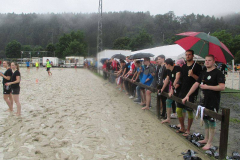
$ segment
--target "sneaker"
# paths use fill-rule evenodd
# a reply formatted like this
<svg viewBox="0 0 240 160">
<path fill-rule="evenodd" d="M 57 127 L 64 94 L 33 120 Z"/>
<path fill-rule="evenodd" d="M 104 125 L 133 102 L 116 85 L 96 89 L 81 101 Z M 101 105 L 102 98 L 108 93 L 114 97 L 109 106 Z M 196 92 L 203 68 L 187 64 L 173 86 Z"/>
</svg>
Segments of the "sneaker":
<svg viewBox="0 0 240 160">
<path fill-rule="evenodd" d="M 140 100 L 137 98 L 135 98 L 134 101 L 136 100 Z"/>
<path fill-rule="evenodd" d="M 128 98 L 132 99 L 135 97 L 131 96 Z"/>
</svg>

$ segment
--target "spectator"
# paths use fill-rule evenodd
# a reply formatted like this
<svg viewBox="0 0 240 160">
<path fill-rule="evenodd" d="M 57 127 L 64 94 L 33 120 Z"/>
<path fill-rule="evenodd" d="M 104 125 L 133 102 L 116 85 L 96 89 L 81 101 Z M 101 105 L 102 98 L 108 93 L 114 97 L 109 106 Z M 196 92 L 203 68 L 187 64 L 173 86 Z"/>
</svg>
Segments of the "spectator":
<svg viewBox="0 0 240 160">
<path fill-rule="evenodd" d="M 204 97 L 203 96 L 202 106 L 203 106 L 208 109 L 213 111 L 218 112 L 220 103 L 220 98 L 221 90 L 222 92 L 225 88 L 225 79 L 224 74 L 220 71 L 214 66 L 215 62 L 214 56 L 212 55 L 207 55 L 205 58 L 205 63 L 207 70 L 208 71 L 203 71 L 200 75 L 198 79 L 191 88 L 184 99 L 181 101 L 184 103 L 189 100 L 191 95 L 196 91 L 199 86 L 202 90 Z M 204 119 L 205 127 L 205 136 L 204 140 L 198 141 L 198 142 L 202 144 L 207 144 L 201 149 L 205 150 L 209 150 L 210 149 L 212 145 L 212 141 L 215 134 L 216 121 L 214 118 L 205 115 L 203 118 Z"/>
<path fill-rule="evenodd" d="M 160 81 L 161 79 L 162 72 L 166 70 L 165 65 L 164 67 L 165 56 L 163 55 L 161 55 L 157 57 L 156 58 L 155 60 L 157 65 L 155 69 L 156 72 L 155 73 L 154 79 L 151 85 L 151 87 L 156 88 L 158 87 L 156 86 L 161 86 L 159 85 L 163 83 Z M 149 90 L 146 90 L 146 106 L 142 109 L 149 109 L 150 107 L 151 97 L 151 93 L 153 93 Z"/>
<path fill-rule="evenodd" d="M 181 75 L 181 83 L 182 87 L 180 92 L 179 94 L 179 98 L 183 98 L 186 96 L 190 89 L 197 80 L 199 76 L 202 71 L 202 66 L 197 63 L 193 61 L 194 53 L 194 51 L 192 50 L 187 50 L 185 53 L 187 63 L 182 66 Z M 186 106 L 179 103 L 178 102 L 177 109 L 177 113 L 180 124 L 180 130 L 176 131 L 183 134 L 184 132 L 183 136 L 187 136 L 190 134 L 190 130 L 193 120 L 193 110 L 190 108 L 186 107 Z M 197 99 L 198 90 L 196 90 L 190 97 L 190 102 L 195 103 Z M 188 126 L 186 132 L 185 129 L 184 120 L 186 109 L 188 112 Z M 183 113 L 184 111 L 184 115 Z"/>
<path fill-rule="evenodd" d="M 161 90 L 162 93 L 163 91 L 170 82 L 169 88 L 169 92 L 168 94 L 170 98 L 173 94 L 176 96 L 178 96 L 180 89 L 181 88 L 178 82 L 180 78 L 181 72 L 181 68 L 178 66 L 174 66 L 173 60 L 169 58 L 165 60 L 166 68 L 168 70 L 167 72 L 167 76 L 163 86 Z M 167 119 L 162 121 L 162 123 L 170 123 L 171 108 L 172 106 L 173 100 L 168 98 L 166 101 L 167 115 Z"/>
<path fill-rule="evenodd" d="M 132 79 L 133 82 L 140 82 L 142 79 L 144 70 L 144 66 L 142 65 L 140 61 L 136 61 L 135 64 L 136 67 L 136 71 Z M 139 103 L 141 102 L 141 92 L 140 88 L 141 88 L 140 86 L 136 86 L 136 91 L 137 97 L 134 101 L 134 102 Z"/>
<path fill-rule="evenodd" d="M 141 83 L 145 85 L 150 86 L 153 81 L 155 74 L 155 70 L 154 66 L 150 63 L 150 58 L 144 58 L 144 62 L 145 68 L 143 73 L 143 77 L 142 78 Z M 145 106 L 146 104 L 146 98 L 145 89 L 141 87 L 142 94 L 141 99 L 142 97 L 142 103 L 140 103 L 140 105 Z M 144 107 L 142 108 L 143 110 L 147 109 L 149 109 Z"/>
</svg>

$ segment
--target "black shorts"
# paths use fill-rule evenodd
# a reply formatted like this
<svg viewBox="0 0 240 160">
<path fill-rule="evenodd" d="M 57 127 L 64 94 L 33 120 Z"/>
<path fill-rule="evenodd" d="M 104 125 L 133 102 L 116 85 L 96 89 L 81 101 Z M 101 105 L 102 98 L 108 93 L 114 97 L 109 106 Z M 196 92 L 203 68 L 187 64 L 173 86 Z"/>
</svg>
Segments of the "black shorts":
<svg viewBox="0 0 240 160">
<path fill-rule="evenodd" d="M 48 67 L 46 71 L 50 71 L 50 67 L 49 69 Z"/>
<path fill-rule="evenodd" d="M 18 88 L 12 88 L 12 93 L 13 95 L 17 95 L 20 94 L 20 87 L 16 87 Z"/>
<path fill-rule="evenodd" d="M 27 66 L 27 68 L 30 68 L 30 66 Z"/>
<path fill-rule="evenodd" d="M 10 94 L 11 93 L 11 89 L 9 89 L 7 90 L 4 86 L 3 88 L 3 94 Z"/>
<path fill-rule="evenodd" d="M 193 109 L 186 106 L 180 103 L 177 103 L 177 107 L 179 108 L 183 108 L 189 111 L 193 111 Z M 194 103 L 196 102 L 197 98 L 197 96 L 190 96 L 189 98 L 189 102 Z"/>
</svg>

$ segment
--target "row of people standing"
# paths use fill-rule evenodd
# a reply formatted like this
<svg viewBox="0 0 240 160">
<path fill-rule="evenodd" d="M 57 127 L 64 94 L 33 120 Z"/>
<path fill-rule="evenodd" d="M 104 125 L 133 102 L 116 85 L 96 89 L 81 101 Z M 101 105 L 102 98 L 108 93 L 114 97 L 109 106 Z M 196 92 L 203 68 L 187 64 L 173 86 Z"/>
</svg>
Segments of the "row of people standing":
<svg viewBox="0 0 240 160">
<path fill-rule="evenodd" d="M 189 101 L 196 104 L 199 86 L 203 92 L 203 97 L 200 96 L 202 106 L 214 111 L 218 111 L 220 102 L 220 91 L 225 90 L 225 77 L 215 66 L 215 58 L 211 55 L 206 56 L 205 63 L 206 70 L 202 71 L 202 66 L 193 61 L 194 54 L 194 50 L 187 50 L 185 54 L 186 59 L 186 63 L 182 60 L 177 61 L 176 66 L 171 58 L 165 59 L 165 55 L 159 55 L 156 59 L 157 66 L 152 65 L 149 58 L 144 58 L 143 66 L 139 60 L 133 61 L 126 58 L 126 62 L 120 59 L 120 70 L 115 72 L 117 77 L 116 80 L 117 84 L 129 94 L 131 99 L 136 94 L 137 98 L 134 100 L 138 102 L 141 98 L 141 105 L 145 106 L 141 109 L 145 110 L 150 108 L 151 100 L 151 91 L 135 85 L 126 80 L 127 77 L 133 82 L 139 82 L 145 85 L 159 89 L 159 93 L 164 91 L 168 93 L 170 97 L 173 95 L 183 99 L 183 103 Z M 190 131 L 193 121 L 193 110 L 183 104 L 177 103 L 177 109 L 174 109 L 175 103 L 171 98 L 160 96 L 162 105 L 161 112 L 157 114 L 162 116 L 158 118 L 163 118 L 162 123 L 170 123 L 171 112 L 177 112 L 177 116 L 180 124 L 180 129 L 176 132 L 183 133 L 183 137 L 190 135 Z M 206 145 L 202 148 L 206 150 L 210 148 L 212 144 L 212 140 L 215 132 L 216 121 L 212 117 L 204 116 L 205 128 L 205 139 L 198 142 Z M 186 116 L 188 112 L 188 120 L 187 129 L 185 129 L 184 120 Z M 166 119 L 164 119 L 166 112 L 167 114 Z"/>
<path fill-rule="evenodd" d="M 15 62 L 9 63 L 11 62 L 5 61 L 3 61 L 3 67 L 7 70 L 3 73 L 0 73 L 0 76 L 4 79 L 2 80 L 3 86 L 3 97 L 9 108 L 8 110 L 9 112 L 13 112 L 13 102 L 15 102 L 17 106 L 17 110 L 16 115 L 19 116 L 21 115 L 21 105 L 19 100 L 20 88 L 21 75 L 20 73 L 18 64 Z"/>
</svg>

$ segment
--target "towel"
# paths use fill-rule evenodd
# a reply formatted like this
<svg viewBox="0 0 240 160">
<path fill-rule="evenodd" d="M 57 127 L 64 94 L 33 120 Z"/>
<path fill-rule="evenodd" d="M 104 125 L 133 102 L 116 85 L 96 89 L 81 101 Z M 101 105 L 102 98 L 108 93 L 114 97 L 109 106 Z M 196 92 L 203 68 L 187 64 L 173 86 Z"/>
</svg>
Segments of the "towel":
<svg viewBox="0 0 240 160">
<path fill-rule="evenodd" d="M 205 107 L 201 107 L 201 120 L 200 125 L 203 126 L 203 121 L 204 111 Z"/>
<path fill-rule="evenodd" d="M 200 111 L 202 107 L 203 106 L 199 105 L 198 106 L 196 113 L 195 119 L 198 119 L 199 117 Z"/>
</svg>

